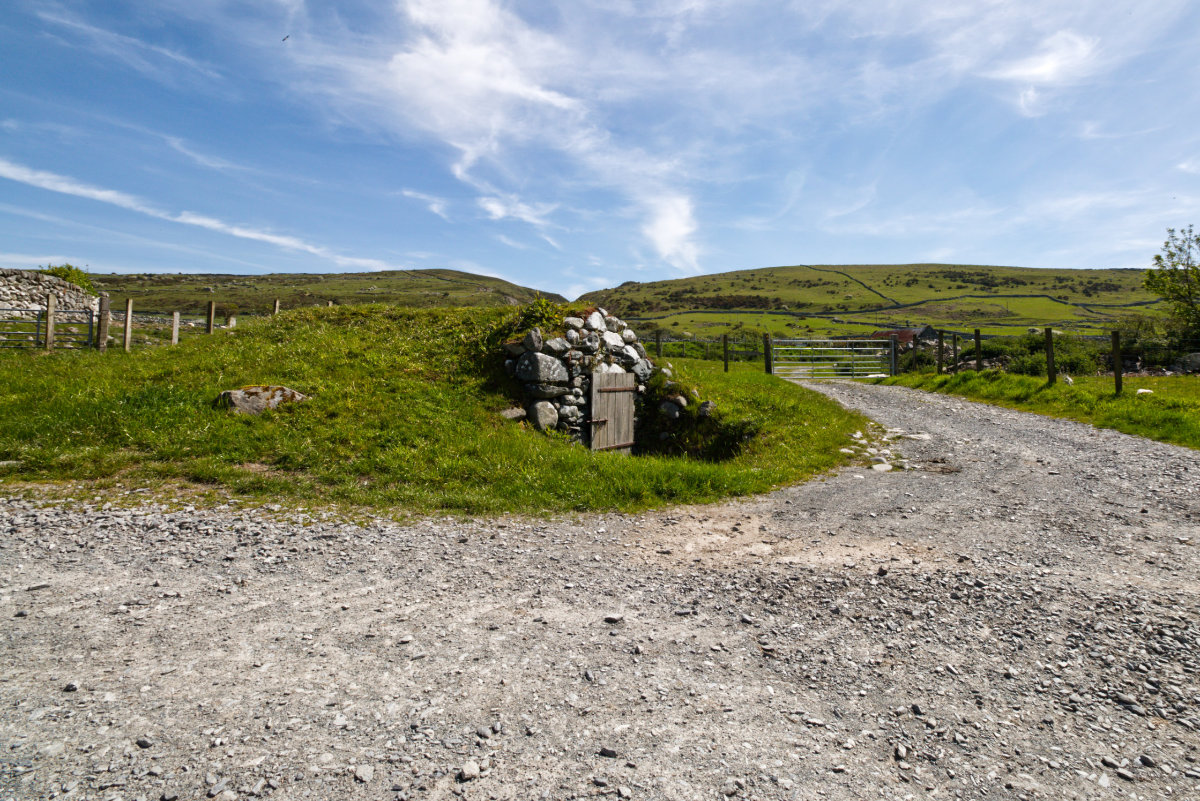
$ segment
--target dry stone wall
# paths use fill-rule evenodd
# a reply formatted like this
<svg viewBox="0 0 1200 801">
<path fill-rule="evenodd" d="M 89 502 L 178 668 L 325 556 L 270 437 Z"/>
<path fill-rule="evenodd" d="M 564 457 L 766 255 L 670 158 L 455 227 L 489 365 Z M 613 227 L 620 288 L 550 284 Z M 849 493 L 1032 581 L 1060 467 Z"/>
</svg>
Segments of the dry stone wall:
<svg viewBox="0 0 1200 801">
<path fill-rule="evenodd" d="M 91 309 L 94 313 L 99 307 L 99 300 L 78 287 L 55 276 L 28 270 L 0 269 L 0 311 L 0 315 L 8 317 L 32 317 L 35 312 L 45 310 L 47 295 L 52 294 L 56 297 L 56 305 L 59 310 L 77 311 Z M 15 313 L 10 310 L 21 310 Z"/>
<path fill-rule="evenodd" d="M 564 319 L 565 335 L 545 339 L 540 329 L 533 329 L 521 340 L 507 344 L 506 370 L 524 385 L 526 418 L 540 431 L 556 430 L 568 434 L 572 440 L 588 444 L 589 435 L 591 376 L 596 373 L 633 373 L 636 377 L 638 394 L 644 393 L 646 383 L 655 369 L 637 335 L 627 324 L 602 309 L 597 309 L 585 317 L 568 317 Z"/>
</svg>

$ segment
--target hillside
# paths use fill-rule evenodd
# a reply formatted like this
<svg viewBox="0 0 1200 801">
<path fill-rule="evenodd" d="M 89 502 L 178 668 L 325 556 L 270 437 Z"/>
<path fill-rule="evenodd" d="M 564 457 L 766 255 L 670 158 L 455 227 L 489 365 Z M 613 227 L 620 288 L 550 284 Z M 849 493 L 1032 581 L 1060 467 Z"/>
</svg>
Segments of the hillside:
<svg viewBox="0 0 1200 801">
<path fill-rule="evenodd" d="M 515 397 L 502 372 L 503 342 L 526 330 L 525 309 L 413 309 L 375 304 L 304 308 L 252 320 L 212 335 L 196 334 L 175 347 L 62 351 L 0 350 L 0 421 L 0 482 L 90 481 L 99 492 L 134 485 L 176 497 L 204 491 L 419 513 L 447 510 L 464 513 L 634 509 L 673 503 L 694 503 L 759 492 L 806 479 L 846 460 L 840 451 L 867 422 L 808 389 L 779 383 L 754 364 L 727 374 L 717 364 L 674 361 L 676 380 L 699 387 L 732 420 L 752 419 L 759 432 L 738 455 L 720 462 L 676 457 L 596 453 L 500 417 Z M 233 414 L 212 405 L 220 391 L 251 384 L 285 385 L 311 397 L 309 401 L 256 417 Z"/>
<path fill-rule="evenodd" d="M 115 303 L 130 297 L 138 311 L 200 313 L 210 300 L 217 301 L 219 312 L 268 313 L 277 297 L 284 309 L 327 304 L 330 300 L 339 305 L 371 303 L 423 308 L 436 307 L 490 307 L 526 304 L 539 295 L 556 302 L 564 301 L 562 296 L 516 285 L 500 279 L 457 271 L 425 270 L 325 274 L 293 273 L 259 275 L 199 274 L 94 274 L 90 276 L 97 288 L 110 294 Z"/>
<path fill-rule="evenodd" d="M 910 264 L 906 265 L 807 265 L 747 270 L 657 282 L 628 282 L 618 287 L 587 294 L 578 300 L 599 305 L 624 318 L 652 321 L 659 327 L 718 333 L 747 326 L 787 335 L 802 331 L 842 333 L 921 323 L 954 329 L 981 328 L 993 333 L 1015 333 L 1036 325 L 1090 333 L 1103 329 L 1120 315 L 1151 310 L 1159 305 L 1158 298 L 1142 288 L 1143 269 L 1061 270 L 971 265 Z"/>
</svg>

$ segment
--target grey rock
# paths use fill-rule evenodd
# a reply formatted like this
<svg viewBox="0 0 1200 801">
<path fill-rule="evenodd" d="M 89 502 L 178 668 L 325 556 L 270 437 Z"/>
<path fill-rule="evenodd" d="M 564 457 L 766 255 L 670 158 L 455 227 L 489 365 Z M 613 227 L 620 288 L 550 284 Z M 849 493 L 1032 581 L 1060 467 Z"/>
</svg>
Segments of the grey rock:
<svg viewBox="0 0 1200 801">
<path fill-rule="evenodd" d="M 521 420 L 526 418 L 527 414 L 525 409 L 518 407 L 515 407 L 503 410 L 499 413 L 503 417 L 510 420 Z"/>
<path fill-rule="evenodd" d="M 659 405 L 659 410 L 664 416 L 670 420 L 676 420 L 681 416 L 682 411 L 678 405 L 669 401 L 664 401 Z"/>
<path fill-rule="evenodd" d="M 649 380 L 653 373 L 653 365 L 647 360 L 643 358 L 633 364 L 631 371 L 635 374 L 639 382 L 645 382 Z"/>
<path fill-rule="evenodd" d="M 473 760 L 469 760 L 462 765 L 458 774 L 458 780 L 461 782 L 468 782 L 479 778 L 481 772 L 479 764 Z"/>
<path fill-rule="evenodd" d="M 516 370 L 516 377 L 523 381 L 533 383 L 566 383 L 569 379 L 567 369 L 559 359 L 542 353 L 528 352 L 521 356 L 517 363 Z"/>
<path fill-rule="evenodd" d="M 235 389 L 222 391 L 213 402 L 214 407 L 228 409 L 236 413 L 256 415 L 268 410 L 275 410 L 281 406 L 307 401 L 309 397 L 285 386 L 271 385 L 253 385 Z"/>
<path fill-rule="evenodd" d="M 136 740 L 136 744 L 139 748 L 143 749 L 147 749 L 153 746 L 153 742 L 150 738 L 146 737 L 141 737 Z"/>
<path fill-rule="evenodd" d="M 550 402 L 542 400 L 535 403 L 530 406 L 528 410 L 528 418 L 537 430 L 542 432 L 554 429 L 557 425 L 559 421 L 559 417 L 558 412 Z"/>
<path fill-rule="evenodd" d="M 623 340 L 628 345 L 632 345 L 639 339 L 633 329 L 626 328 L 620 332 Z"/>
<path fill-rule="evenodd" d="M 360 765 L 355 768 L 354 775 L 355 779 L 363 784 L 371 782 L 374 777 L 374 767 L 371 765 Z"/>
<path fill-rule="evenodd" d="M 524 390 L 527 396 L 542 399 L 551 399 L 570 394 L 572 389 L 564 385 L 554 384 L 524 384 Z"/>
<path fill-rule="evenodd" d="M 624 341 L 620 335 L 610 331 L 606 331 L 600 335 L 601 339 L 606 350 L 616 353 L 625 347 Z"/>
<path fill-rule="evenodd" d="M 596 333 L 592 332 L 581 339 L 577 346 L 583 353 L 594 353 L 600 349 L 600 338 Z"/>
<path fill-rule="evenodd" d="M 571 343 L 566 339 L 559 336 L 544 343 L 542 350 L 546 353 L 556 356 L 561 356 L 571 349 Z"/>
<path fill-rule="evenodd" d="M 584 327 L 585 321 L 581 318 L 572 316 L 564 318 L 564 324 L 567 328 L 577 332 Z M 569 330 L 568 335 L 569 337 L 570 331 Z"/>
<path fill-rule="evenodd" d="M 536 352 L 541 351 L 544 343 L 544 339 L 540 328 L 535 327 L 526 334 L 522 341 L 522 344 L 526 350 Z"/>
<path fill-rule="evenodd" d="M 717 407 L 716 403 L 710 400 L 702 402 L 698 407 L 697 412 L 699 417 L 704 418 L 710 417 L 715 412 Z"/>
<path fill-rule="evenodd" d="M 604 315 L 598 311 L 594 311 L 587 317 L 584 325 L 587 330 L 597 332 L 602 332 L 607 330 Z"/>
<path fill-rule="evenodd" d="M 615 357 L 623 364 L 630 367 L 634 366 L 640 361 L 640 357 L 635 349 L 628 345 L 624 345 L 618 350 L 614 351 Z"/>
<path fill-rule="evenodd" d="M 63 686 L 62 690 L 65 692 L 75 692 L 80 689 L 80 685 L 75 681 L 69 681 Z"/>
</svg>

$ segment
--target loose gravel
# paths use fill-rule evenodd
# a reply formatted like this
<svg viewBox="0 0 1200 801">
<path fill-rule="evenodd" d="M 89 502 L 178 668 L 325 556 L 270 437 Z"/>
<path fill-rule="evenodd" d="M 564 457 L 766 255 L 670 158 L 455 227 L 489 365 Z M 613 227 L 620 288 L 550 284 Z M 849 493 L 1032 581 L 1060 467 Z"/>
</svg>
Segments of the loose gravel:
<svg viewBox="0 0 1200 801">
<path fill-rule="evenodd" d="M 859 464 L 808 484 L 740 502 L 635 515 L 357 523 L 325 511 L 230 503 L 204 509 L 81 495 L 72 502 L 0 498 L 0 797 L 125 799 L 511 799 L 612 797 L 637 799 L 1200 798 L 1200 699 L 1197 586 L 1200 501 L 1196 452 L 1071 423 L 893 387 L 824 382 L 814 386 L 881 423 L 846 445 Z"/>
</svg>

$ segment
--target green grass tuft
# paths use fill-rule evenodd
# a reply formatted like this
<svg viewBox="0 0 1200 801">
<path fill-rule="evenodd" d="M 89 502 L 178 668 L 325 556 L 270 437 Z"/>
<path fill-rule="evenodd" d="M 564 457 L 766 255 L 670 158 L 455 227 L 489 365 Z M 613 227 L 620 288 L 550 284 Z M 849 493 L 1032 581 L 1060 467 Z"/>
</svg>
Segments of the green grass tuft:
<svg viewBox="0 0 1200 801">
<path fill-rule="evenodd" d="M 518 324 L 520 310 L 411 309 L 375 305 L 300 309 L 213 335 L 193 337 L 176 347 L 134 351 L 0 352 L 0 460 L 0 482 L 79 480 L 128 483 L 183 482 L 249 496 L 267 496 L 416 512 L 496 513 L 645 508 L 670 503 L 694 503 L 759 492 L 808 478 L 839 463 L 838 449 L 865 421 L 819 395 L 757 372 L 741 370 L 725 375 L 715 364 L 674 359 L 677 372 L 732 419 L 748 419 L 761 433 L 735 458 L 719 462 L 595 453 L 502 419 L 497 412 L 511 402 L 496 375 L 479 369 L 479 347 Z M 256 417 L 241 416 L 211 407 L 219 391 L 251 384 L 284 384 L 312 397 L 308 402 Z"/>
</svg>

